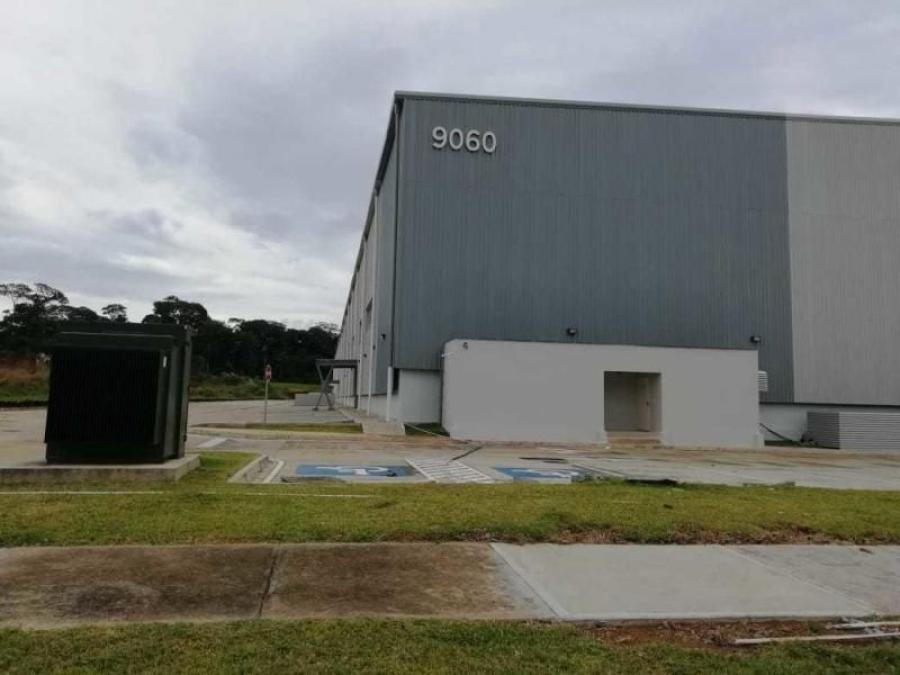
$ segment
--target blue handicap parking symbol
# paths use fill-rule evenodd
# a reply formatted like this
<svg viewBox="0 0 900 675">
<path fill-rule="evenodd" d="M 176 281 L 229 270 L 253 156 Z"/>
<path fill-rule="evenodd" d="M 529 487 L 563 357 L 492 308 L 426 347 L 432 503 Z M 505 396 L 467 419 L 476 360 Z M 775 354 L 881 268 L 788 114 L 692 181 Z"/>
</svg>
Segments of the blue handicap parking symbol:
<svg viewBox="0 0 900 675">
<path fill-rule="evenodd" d="M 410 467 L 402 465 L 337 465 L 301 464 L 296 467 L 295 474 L 299 476 L 312 477 L 339 477 L 350 478 L 354 477 L 383 478 L 390 478 L 411 475 Z"/>
<path fill-rule="evenodd" d="M 511 477 L 515 481 L 532 481 L 553 480 L 568 481 L 589 475 L 588 471 L 578 468 L 552 468 L 544 469 L 525 467 L 502 467 L 498 466 L 493 468 L 497 471 Z"/>
</svg>

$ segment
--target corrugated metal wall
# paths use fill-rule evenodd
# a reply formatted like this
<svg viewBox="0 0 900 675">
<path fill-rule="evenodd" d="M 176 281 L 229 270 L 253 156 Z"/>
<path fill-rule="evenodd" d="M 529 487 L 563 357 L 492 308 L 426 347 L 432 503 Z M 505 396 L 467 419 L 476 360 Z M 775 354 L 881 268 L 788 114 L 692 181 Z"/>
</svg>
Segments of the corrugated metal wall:
<svg viewBox="0 0 900 675">
<path fill-rule="evenodd" d="M 900 405 L 900 125 L 791 120 L 787 124 L 787 134 L 795 384 L 796 402 Z"/>
<path fill-rule="evenodd" d="M 374 309 L 376 313 L 374 394 L 387 394 L 387 370 L 390 365 L 393 332 L 391 328 L 393 293 L 393 265 L 395 222 L 396 184 L 396 151 L 392 149 L 378 197 L 377 220 L 377 263 L 378 267 L 377 290 Z"/>
<path fill-rule="evenodd" d="M 439 369 L 441 344 L 456 337 L 567 341 L 566 327 L 576 327 L 581 342 L 708 347 L 749 347 L 751 335 L 761 335 L 760 366 L 770 377 L 769 401 L 792 401 L 792 380 L 785 125 L 781 119 L 679 112 L 568 107 L 410 98 L 404 101 L 400 224 L 397 268 L 395 365 L 402 368 Z M 498 146 L 494 155 L 431 148 L 431 130 L 436 125 L 495 132 Z"/>
<path fill-rule="evenodd" d="M 341 328 L 341 335 L 336 352 L 336 358 L 359 360 L 358 392 L 362 397 L 368 393 L 369 360 L 374 359 L 372 366 L 373 394 L 384 394 L 387 390 L 387 369 L 389 365 L 392 336 L 391 321 L 396 191 L 396 151 L 392 150 L 388 158 L 385 172 L 360 249 L 359 267 L 352 281 L 348 304 Z M 338 371 L 335 376 L 341 380 L 337 392 L 340 397 L 352 396 L 353 391 L 351 371 Z M 367 310 L 371 301 L 371 324 Z"/>
</svg>

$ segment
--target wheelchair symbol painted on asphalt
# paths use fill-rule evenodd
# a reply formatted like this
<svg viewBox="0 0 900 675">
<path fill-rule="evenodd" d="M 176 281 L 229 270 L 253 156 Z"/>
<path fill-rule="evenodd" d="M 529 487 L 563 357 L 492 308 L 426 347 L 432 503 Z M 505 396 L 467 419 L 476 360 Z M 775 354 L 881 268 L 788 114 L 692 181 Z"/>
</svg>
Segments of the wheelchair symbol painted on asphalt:
<svg viewBox="0 0 900 675">
<path fill-rule="evenodd" d="M 589 475 L 587 471 L 576 468 L 566 469 L 560 468 L 546 469 L 542 469 L 523 467 L 494 467 L 495 470 L 508 476 L 517 481 L 540 480 L 571 480 Z"/>
<path fill-rule="evenodd" d="M 362 477 L 374 477 L 389 478 L 410 475 L 410 467 L 399 465 L 385 465 L 381 466 L 369 465 L 329 465 L 303 464 L 296 467 L 295 475 L 302 476 Z"/>
</svg>

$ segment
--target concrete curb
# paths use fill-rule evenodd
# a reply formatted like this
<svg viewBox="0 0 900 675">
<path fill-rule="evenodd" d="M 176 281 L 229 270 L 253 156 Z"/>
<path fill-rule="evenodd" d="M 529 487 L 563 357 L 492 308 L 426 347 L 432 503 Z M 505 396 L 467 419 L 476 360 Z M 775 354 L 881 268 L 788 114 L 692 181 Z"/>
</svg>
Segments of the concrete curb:
<svg viewBox="0 0 900 675">
<path fill-rule="evenodd" d="M 198 454 L 188 454 L 183 457 L 159 464 L 77 465 L 48 465 L 40 463 L 25 465 L 0 467 L 0 485 L 126 482 L 176 482 L 189 472 L 199 467 L 200 463 Z"/>
</svg>

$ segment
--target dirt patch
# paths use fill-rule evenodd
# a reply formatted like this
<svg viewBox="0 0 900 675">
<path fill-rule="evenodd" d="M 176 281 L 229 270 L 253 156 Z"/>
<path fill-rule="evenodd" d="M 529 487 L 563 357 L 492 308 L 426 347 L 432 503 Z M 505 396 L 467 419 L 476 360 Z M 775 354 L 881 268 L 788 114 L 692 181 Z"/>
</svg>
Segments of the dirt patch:
<svg viewBox="0 0 900 675">
<path fill-rule="evenodd" d="M 186 619 L 249 618 L 257 613 L 272 558 L 272 546 L 225 547 L 211 546 L 189 547 L 165 546 L 161 547 L 113 547 L 22 549 L 7 551 L 0 559 L 0 622 L 27 625 L 50 625 L 105 621 L 146 621 Z"/>
<path fill-rule="evenodd" d="M 263 613 L 266 617 L 309 616 L 359 616 L 376 615 L 511 618 L 525 615 L 523 601 L 508 589 L 503 570 L 488 547 L 463 544 L 379 544 L 357 545 L 323 544 L 283 548 Z"/>
<path fill-rule="evenodd" d="M 611 529 L 563 530 L 535 537 L 482 530 L 476 530 L 460 534 L 457 541 L 474 542 L 498 542 L 518 544 L 539 543 L 572 544 L 710 544 L 733 545 L 768 544 L 817 544 L 874 545 L 897 544 L 894 538 L 865 537 L 846 539 L 831 536 L 823 533 L 798 528 L 767 531 L 751 534 L 705 531 L 674 532 L 667 536 L 657 538 L 639 539 Z M 422 539 L 417 536 L 408 538 L 396 537 L 395 541 L 414 541 Z"/>
<path fill-rule="evenodd" d="M 583 626 L 584 630 L 607 646 L 629 646 L 651 643 L 665 643 L 688 647 L 711 648 L 748 649 L 744 647 L 737 648 L 733 644 L 734 640 L 739 638 L 780 637 L 831 634 L 839 631 L 828 630 L 826 622 L 802 621 L 755 621 L 709 622 L 698 621 L 692 622 L 629 623 Z"/>
</svg>

